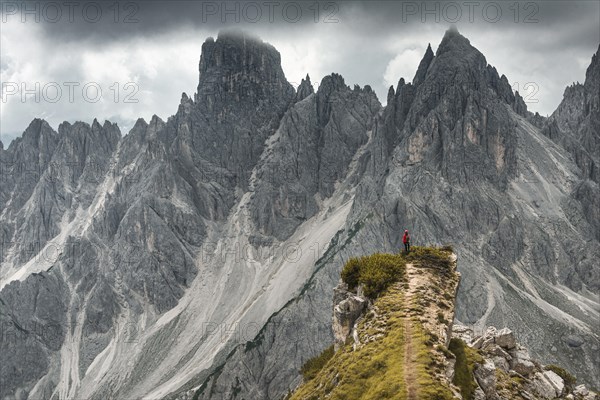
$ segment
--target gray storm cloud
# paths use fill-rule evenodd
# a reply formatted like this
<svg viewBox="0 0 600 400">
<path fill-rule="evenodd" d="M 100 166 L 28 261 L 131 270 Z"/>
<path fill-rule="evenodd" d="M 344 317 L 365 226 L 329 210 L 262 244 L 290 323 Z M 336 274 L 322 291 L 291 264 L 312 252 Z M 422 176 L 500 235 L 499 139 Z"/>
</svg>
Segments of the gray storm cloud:
<svg viewBox="0 0 600 400">
<path fill-rule="evenodd" d="M 271 43 L 280 51 L 284 70 L 289 81 L 298 83 L 308 72 L 315 83 L 333 71 L 343 75 L 347 84 L 371 85 L 383 102 L 389 86 L 398 82 L 399 78 L 412 79 L 419 61 L 429 42 L 435 49 L 449 25 L 454 24 L 524 96 L 530 110 L 549 115 L 559 103 L 566 85 L 584 78 L 585 70 L 600 41 L 600 3 L 594 1 L 570 2 L 403 2 L 261 1 L 253 2 L 135 1 L 127 2 L 60 1 L 56 2 L 2 2 L 1 15 L 0 77 L 2 84 L 0 136 L 5 145 L 16 135 L 20 135 L 32 118 L 45 117 L 56 128 L 61 121 L 116 120 L 125 134 L 138 117 L 150 118 L 154 113 L 165 119 L 175 112 L 182 92 L 193 93 L 197 83 L 197 68 L 202 42 L 222 29 L 236 28 L 248 31 Z"/>
</svg>

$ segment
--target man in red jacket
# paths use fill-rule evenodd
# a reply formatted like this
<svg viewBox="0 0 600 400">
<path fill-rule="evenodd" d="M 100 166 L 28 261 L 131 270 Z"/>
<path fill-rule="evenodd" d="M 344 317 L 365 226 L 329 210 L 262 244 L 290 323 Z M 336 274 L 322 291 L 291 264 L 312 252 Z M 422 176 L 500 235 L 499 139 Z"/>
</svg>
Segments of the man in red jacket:
<svg viewBox="0 0 600 400">
<path fill-rule="evenodd" d="M 405 248 L 406 253 L 408 253 L 410 250 L 410 236 L 408 232 L 408 230 L 405 230 L 402 240 Z"/>
</svg>

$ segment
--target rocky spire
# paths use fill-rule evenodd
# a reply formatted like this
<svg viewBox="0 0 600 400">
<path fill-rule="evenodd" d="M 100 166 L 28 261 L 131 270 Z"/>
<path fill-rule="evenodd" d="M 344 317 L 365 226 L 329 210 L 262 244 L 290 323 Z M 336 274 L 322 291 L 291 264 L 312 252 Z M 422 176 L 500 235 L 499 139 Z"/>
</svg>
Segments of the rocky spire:
<svg viewBox="0 0 600 400">
<path fill-rule="evenodd" d="M 331 110 L 331 97 L 334 92 L 344 89 L 348 89 L 342 76 L 336 73 L 332 73 L 332 74 L 325 76 L 322 80 L 317 93 L 317 112 L 320 124 L 324 125 L 328 121 Z"/>
<path fill-rule="evenodd" d="M 424 80 L 428 69 L 431 63 L 434 58 L 434 54 L 429 43 L 425 53 L 418 67 L 417 71 L 413 80 L 413 85 L 417 86 Z"/>
<path fill-rule="evenodd" d="M 393 86 L 392 84 L 389 88 L 387 98 L 387 103 L 388 105 L 393 103 L 395 95 L 395 91 Z"/>
<path fill-rule="evenodd" d="M 311 81 L 309 75 L 307 74 L 305 79 L 303 79 L 298 87 L 296 95 L 296 101 L 300 101 L 304 99 L 310 95 L 314 93 L 314 89 L 311 83 Z"/>
<path fill-rule="evenodd" d="M 436 52 L 436 57 L 446 53 L 450 53 L 454 56 L 459 56 L 464 58 L 470 55 L 482 58 L 485 62 L 485 57 L 474 47 L 473 47 L 468 39 L 459 33 L 455 27 L 452 27 L 447 30 Z M 469 61 L 468 58 L 463 61 Z"/>
</svg>

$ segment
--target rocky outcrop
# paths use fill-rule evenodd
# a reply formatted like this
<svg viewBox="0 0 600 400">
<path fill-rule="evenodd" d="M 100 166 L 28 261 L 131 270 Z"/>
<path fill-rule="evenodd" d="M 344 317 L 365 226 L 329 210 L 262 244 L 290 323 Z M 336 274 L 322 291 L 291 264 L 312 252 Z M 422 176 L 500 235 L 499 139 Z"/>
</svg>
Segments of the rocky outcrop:
<svg viewBox="0 0 600 400">
<path fill-rule="evenodd" d="M 453 336 L 464 342 L 482 357 L 474 363 L 474 376 L 477 386 L 475 390 L 479 397 L 483 399 L 523 399 L 528 400 L 541 399 L 599 399 L 598 394 L 590 392 L 583 384 L 574 388 L 574 377 L 562 368 L 552 365 L 543 365 L 538 361 L 531 358 L 527 349 L 518 343 L 515 334 L 506 327 L 498 331 L 495 327 L 488 327 L 484 334 L 479 336 L 473 334 L 473 330 L 461 325 L 454 325 L 453 330 Z"/>
<path fill-rule="evenodd" d="M 341 283 L 334 290 L 334 303 L 332 328 L 335 342 L 335 351 L 344 344 L 355 328 L 355 324 L 366 308 L 368 304 L 368 300 L 347 290 L 347 285 Z"/>
</svg>

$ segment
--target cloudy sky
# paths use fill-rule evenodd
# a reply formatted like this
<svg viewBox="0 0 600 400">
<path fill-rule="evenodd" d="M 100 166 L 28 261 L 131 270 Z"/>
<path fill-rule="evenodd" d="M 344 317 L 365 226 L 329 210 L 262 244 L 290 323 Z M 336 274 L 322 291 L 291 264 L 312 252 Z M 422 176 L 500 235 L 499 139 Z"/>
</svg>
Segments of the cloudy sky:
<svg viewBox="0 0 600 400">
<path fill-rule="evenodd" d="M 56 129 L 61 121 L 109 120 L 117 123 L 126 134 L 138 117 L 149 120 L 154 113 L 165 120 L 176 111 L 182 92 L 192 95 L 196 89 L 201 45 L 208 36 L 216 37 L 220 29 L 237 28 L 247 30 L 275 46 L 281 53 L 283 70 L 294 86 L 308 73 L 315 84 L 331 72 L 341 73 L 347 84 L 371 85 L 383 103 L 390 85 L 396 85 L 401 76 L 410 81 L 429 42 L 435 51 L 446 29 L 453 24 L 469 39 L 524 97 L 530 110 L 545 115 L 552 113 L 560 101 L 565 87 L 577 81 L 583 82 L 586 69 L 600 42 L 600 1 L 528 1 L 520 2 L 458 1 L 454 2 L 410 1 L 397 2 L 325 1 L 130 1 L 14 2 L 2 0 L 0 28 L 0 79 L 2 86 L 0 109 L 0 138 L 6 147 L 36 117 L 44 118 Z"/>
</svg>

